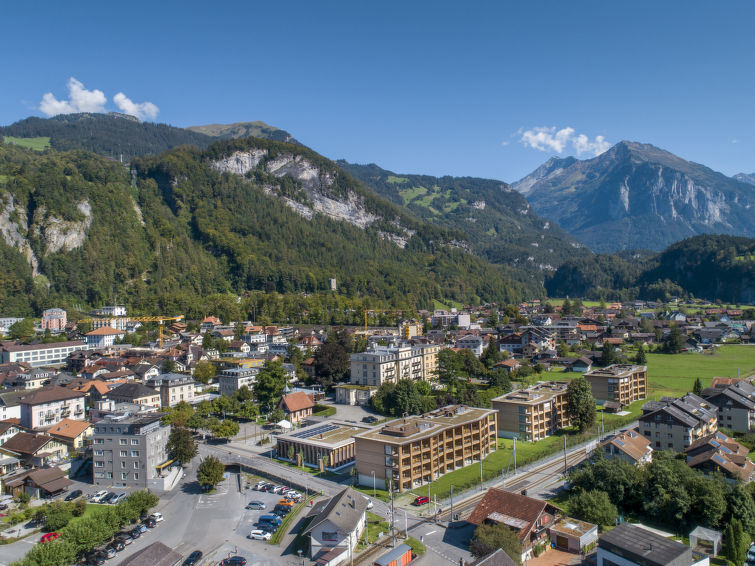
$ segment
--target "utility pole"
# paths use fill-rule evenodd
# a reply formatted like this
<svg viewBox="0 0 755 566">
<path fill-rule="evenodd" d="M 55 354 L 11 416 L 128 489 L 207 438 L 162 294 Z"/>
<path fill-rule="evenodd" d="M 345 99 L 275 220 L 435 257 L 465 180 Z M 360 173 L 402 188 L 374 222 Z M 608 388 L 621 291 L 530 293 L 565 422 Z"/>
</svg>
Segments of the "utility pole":
<svg viewBox="0 0 755 566">
<path fill-rule="evenodd" d="M 394 495 L 392 485 L 392 478 L 390 481 L 390 487 L 391 509 L 391 528 L 392 544 L 392 548 L 396 548 L 395 527 L 395 523 L 394 500 Z"/>
<path fill-rule="evenodd" d="M 566 475 L 567 471 L 567 461 L 566 442 L 566 436 L 564 436 L 564 475 Z"/>
<path fill-rule="evenodd" d="M 404 510 L 405 524 L 405 538 L 408 538 L 408 521 L 407 514 L 406 510 Z"/>
<path fill-rule="evenodd" d="M 449 523 L 453 521 L 454 520 L 453 507 L 453 485 L 451 485 L 450 488 L 450 518 Z"/>
<path fill-rule="evenodd" d="M 516 452 L 516 437 L 514 437 L 513 440 L 513 448 L 514 468 L 514 474 L 515 476 L 517 471 Z"/>
</svg>

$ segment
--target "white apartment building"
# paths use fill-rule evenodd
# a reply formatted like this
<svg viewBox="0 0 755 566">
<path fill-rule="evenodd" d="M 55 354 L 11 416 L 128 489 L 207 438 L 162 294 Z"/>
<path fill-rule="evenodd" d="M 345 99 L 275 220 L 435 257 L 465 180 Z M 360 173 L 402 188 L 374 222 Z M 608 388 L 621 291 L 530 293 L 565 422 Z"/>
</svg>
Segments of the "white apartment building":
<svg viewBox="0 0 755 566">
<path fill-rule="evenodd" d="M 75 351 L 80 350 L 85 350 L 89 348 L 86 342 L 82 341 L 70 341 L 64 342 L 30 345 L 8 345 L 0 348 L 0 363 L 24 362 L 28 364 L 32 367 L 37 367 L 61 364 L 65 363 L 68 356 Z"/>
<path fill-rule="evenodd" d="M 379 386 L 386 382 L 395 382 L 399 379 L 428 380 L 434 379 L 437 366 L 437 358 L 441 347 L 437 345 L 403 345 L 399 346 L 375 346 L 371 349 L 361 353 L 351 354 L 351 384 L 373 386 Z"/>
<path fill-rule="evenodd" d="M 41 388 L 31 392 L 19 398 L 20 412 L 20 423 L 22 427 L 29 429 L 37 429 L 50 427 L 65 418 L 77 420 L 85 420 L 85 402 L 86 398 L 84 393 L 63 387 L 53 385 Z"/>
</svg>

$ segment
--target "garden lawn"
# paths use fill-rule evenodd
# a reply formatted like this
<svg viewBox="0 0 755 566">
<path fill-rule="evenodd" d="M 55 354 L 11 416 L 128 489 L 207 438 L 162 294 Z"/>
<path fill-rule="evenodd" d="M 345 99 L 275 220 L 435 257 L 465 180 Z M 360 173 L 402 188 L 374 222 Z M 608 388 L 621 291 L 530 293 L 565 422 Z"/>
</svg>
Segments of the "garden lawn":
<svg viewBox="0 0 755 566">
<path fill-rule="evenodd" d="M 369 544 L 365 545 L 364 540 L 364 536 L 360 537 L 358 548 L 364 548 L 376 542 L 380 533 L 387 534 L 390 530 L 390 525 L 381 517 L 369 511 L 366 512 L 367 520 L 367 537 Z"/>
<path fill-rule="evenodd" d="M 701 378 L 704 387 L 710 386 L 712 378 L 716 376 L 725 377 L 737 377 L 738 369 L 740 377 L 747 377 L 755 372 L 755 347 L 740 345 L 727 345 L 716 348 L 713 353 L 647 354 L 649 397 L 653 399 L 665 395 L 678 396 L 691 391 L 696 378 Z"/>
</svg>

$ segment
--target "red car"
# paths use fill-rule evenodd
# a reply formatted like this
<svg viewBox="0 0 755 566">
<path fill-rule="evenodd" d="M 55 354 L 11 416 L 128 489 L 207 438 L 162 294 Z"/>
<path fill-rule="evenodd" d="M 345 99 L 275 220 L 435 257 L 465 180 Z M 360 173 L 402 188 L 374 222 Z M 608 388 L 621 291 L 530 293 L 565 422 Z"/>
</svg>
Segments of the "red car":
<svg viewBox="0 0 755 566">
<path fill-rule="evenodd" d="M 40 539 L 40 543 L 44 543 L 56 540 L 59 536 L 60 536 L 58 532 L 51 532 L 43 535 Z"/>
<path fill-rule="evenodd" d="M 413 502 L 415 506 L 419 506 L 430 503 L 430 500 L 428 496 L 419 496 L 415 498 L 414 502 Z"/>
</svg>

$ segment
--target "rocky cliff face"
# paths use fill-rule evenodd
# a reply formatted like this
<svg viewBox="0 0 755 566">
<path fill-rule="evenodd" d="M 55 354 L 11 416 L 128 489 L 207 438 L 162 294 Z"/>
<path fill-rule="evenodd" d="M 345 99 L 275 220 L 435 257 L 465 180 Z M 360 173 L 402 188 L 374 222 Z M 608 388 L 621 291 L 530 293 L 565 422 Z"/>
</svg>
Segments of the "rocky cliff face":
<svg viewBox="0 0 755 566">
<path fill-rule="evenodd" d="M 650 145 L 631 142 L 621 142 L 603 154 L 591 160 L 561 159 L 553 158 L 533 173 L 512 186 L 525 194 L 537 213 L 556 222 L 595 251 L 608 252 L 634 248 L 662 249 L 675 242 L 697 234 L 720 233 L 750 236 L 755 235 L 755 215 L 752 208 L 755 203 L 755 187 L 730 178 Z"/>
<path fill-rule="evenodd" d="M 247 150 L 237 151 L 230 155 L 213 161 L 210 165 L 218 171 L 245 176 L 256 171 L 265 173 L 269 178 L 282 179 L 287 178 L 293 181 L 294 191 L 269 181 L 263 185 L 266 192 L 277 196 L 292 209 L 309 220 L 318 213 L 340 221 L 344 221 L 364 229 L 383 219 L 379 215 L 369 210 L 362 196 L 350 191 L 345 194 L 337 194 L 334 187 L 335 173 L 327 170 L 313 163 L 304 156 L 284 153 L 270 157 L 266 149 L 251 148 Z M 414 232 L 391 219 L 384 219 L 391 222 L 396 231 L 380 231 L 381 236 L 395 243 L 400 247 L 404 247 Z"/>
<path fill-rule="evenodd" d="M 46 256 L 61 251 L 70 251 L 80 247 L 85 243 L 92 220 L 91 204 L 86 200 L 77 204 L 77 208 L 84 218 L 79 221 L 67 221 L 50 214 L 43 206 L 36 208 L 32 215 L 31 225 L 28 224 L 29 212 L 25 207 L 15 202 L 10 194 L 0 195 L 0 232 L 6 244 L 18 250 L 26 259 L 32 269 L 32 276 L 39 276 L 39 257 Z"/>
</svg>

